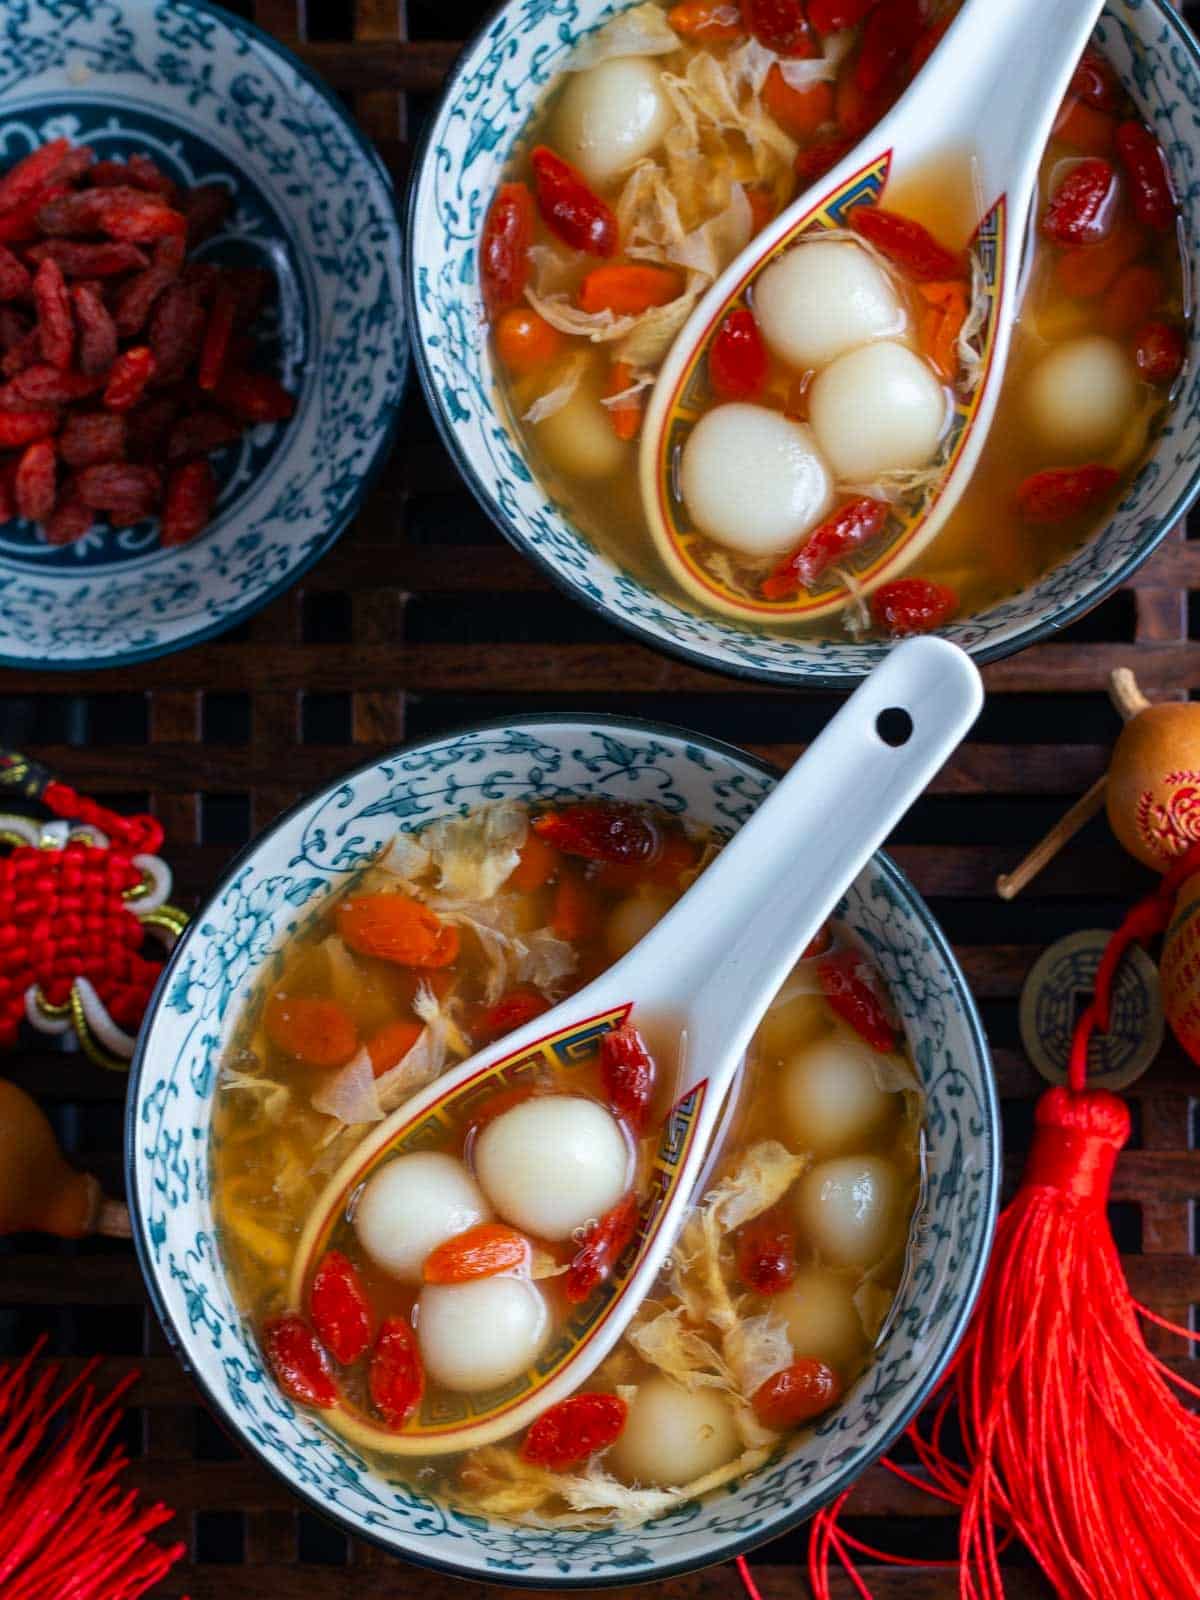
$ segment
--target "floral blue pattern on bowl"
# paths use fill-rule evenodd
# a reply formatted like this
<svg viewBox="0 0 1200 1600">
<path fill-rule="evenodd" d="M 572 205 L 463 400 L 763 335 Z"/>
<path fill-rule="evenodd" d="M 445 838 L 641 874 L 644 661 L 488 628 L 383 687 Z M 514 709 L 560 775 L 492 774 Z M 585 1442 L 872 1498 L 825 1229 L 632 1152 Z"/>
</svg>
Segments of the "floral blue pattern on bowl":
<svg viewBox="0 0 1200 1600">
<path fill-rule="evenodd" d="M 201 248 L 200 257 L 270 266 L 279 284 L 278 303 L 263 320 L 257 361 L 273 367 L 299 402 L 290 423 L 255 427 L 213 458 L 221 489 L 211 526 L 188 547 L 160 551 L 156 519 L 114 531 L 99 521 L 83 540 L 49 547 L 32 524 L 16 520 L 0 525 L 0 662 L 66 669 L 115 664 L 153 656 L 230 628 L 291 583 L 328 548 L 353 514 L 389 442 L 408 366 L 400 275 L 400 237 L 388 175 L 334 99 L 296 60 L 251 25 L 214 8 L 168 0 L 105 0 L 86 6 L 27 0 L 6 11 L 0 69 L 0 167 L 6 168 L 39 144 L 60 135 L 93 147 L 102 160 L 144 150 L 183 186 L 216 181 L 230 189 L 234 206 L 220 233 Z"/>
<path fill-rule="evenodd" d="M 665 726 L 610 720 L 530 719 L 511 725 L 490 725 L 407 749 L 355 772 L 289 813 L 243 855 L 186 932 L 158 988 L 134 1063 L 128 1101 L 127 1165 L 135 1234 L 146 1279 L 169 1336 L 223 1418 L 296 1492 L 344 1525 L 411 1559 L 474 1577 L 561 1588 L 657 1578 L 724 1558 L 807 1517 L 868 1465 L 910 1418 L 946 1364 L 970 1314 L 993 1231 L 999 1173 L 998 1114 L 986 1043 L 959 969 L 925 906 L 892 864 L 880 855 L 860 875 L 839 913 L 886 973 L 926 1092 L 930 1179 L 913 1265 L 887 1342 L 842 1406 L 800 1442 L 741 1484 L 631 1531 L 538 1529 L 456 1512 L 431 1498 L 398 1467 L 382 1472 L 278 1392 L 230 1295 L 213 1229 L 208 1158 L 209 1124 L 219 1064 L 245 998 L 291 931 L 394 835 L 499 799 L 596 795 L 646 801 L 729 834 L 773 786 L 770 771 L 732 748 Z"/>
<path fill-rule="evenodd" d="M 511 0 L 467 47 L 427 128 L 409 189 L 406 242 L 407 288 L 419 370 L 436 419 L 473 492 L 504 534 L 572 595 L 646 641 L 703 666 L 753 678 L 848 689 L 875 664 L 887 644 L 805 639 L 745 628 L 657 592 L 582 535 L 531 474 L 498 390 L 482 320 L 476 259 L 479 231 L 499 178 L 535 107 L 580 37 L 626 7 L 627 0 L 558 0 L 552 5 Z M 1193 324 L 1188 377 L 1150 458 L 1101 533 L 1033 586 L 979 614 L 940 630 L 982 662 L 1000 657 L 1053 634 L 1104 598 L 1147 558 L 1200 491 L 1200 339 Z M 1099 44 L 1163 143 L 1181 204 L 1185 260 L 1192 260 L 1200 230 L 1200 46 L 1166 0 L 1113 0 L 1098 26 Z"/>
</svg>

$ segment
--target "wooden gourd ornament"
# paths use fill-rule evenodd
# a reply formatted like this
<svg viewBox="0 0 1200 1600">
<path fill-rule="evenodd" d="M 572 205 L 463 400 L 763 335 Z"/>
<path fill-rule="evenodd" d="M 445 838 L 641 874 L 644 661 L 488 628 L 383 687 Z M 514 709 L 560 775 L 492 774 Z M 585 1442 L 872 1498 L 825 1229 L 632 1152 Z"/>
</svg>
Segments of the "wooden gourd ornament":
<svg viewBox="0 0 1200 1600">
<path fill-rule="evenodd" d="M 1004 899 L 1019 893 L 1102 805 L 1117 841 L 1140 863 L 1166 876 L 1156 891 L 1132 911 L 1111 942 L 1097 976 L 1097 1026 L 1104 1030 L 1115 972 L 1128 945 L 1165 934 L 1159 965 L 1164 1016 L 1187 1054 L 1200 1064 L 1200 703 L 1182 702 L 1151 703 L 1141 694 L 1132 671 L 1117 669 L 1110 678 L 1110 698 L 1125 719 L 1107 771 L 1011 873 L 997 879 L 997 890 Z"/>
<path fill-rule="evenodd" d="M 122 1238 L 132 1236 L 128 1211 L 124 1204 L 104 1197 L 96 1178 L 71 1166 L 61 1151 L 50 1123 L 32 1097 L 14 1083 L 0 1078 L 0 1235 L 21 1232 L 42 1232 L 65 1238 L 78 1238 L 93 1234 Z"/>
</svg>

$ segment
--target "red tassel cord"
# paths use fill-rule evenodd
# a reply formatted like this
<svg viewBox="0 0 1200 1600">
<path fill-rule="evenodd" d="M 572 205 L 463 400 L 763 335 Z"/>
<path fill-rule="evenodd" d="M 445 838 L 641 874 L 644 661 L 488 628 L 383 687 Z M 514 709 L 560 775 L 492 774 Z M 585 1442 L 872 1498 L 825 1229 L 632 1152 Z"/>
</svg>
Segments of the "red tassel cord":
<svg viewBox="0 0 1200 1600">
<path fill-rule="evenodd" d="M 99 1362 L 89 1362 L 73 1383 L 59 1387 L 59 1368 L 52 1366 L 35 1375 L 40 1344 L 22 1361 L 0 1370 L 0 1592 L 6 1600 L 135 1600 L 164 1578 L 186 1549 L 181 1543 L 161 1548 L 149 1536 L 174 1515 L 161 1504 L 139 1506 L 135 1490 L 122 1490 L 119 1479 L 128 1463 L 123 1451 L 107 1449 L 121 1415 L 121 1399 L 135 1379 L 133 1374 L 101 1398 L 90 1383 Z"/>
<path fill-rule="evenodd" d="M 999 1554 L 1013 1536 L 1026 1545 L 1061 1600 L 1187 1600 L 1200 1594 L 1200 1420 L 1181 1404 L 1180 1393 L 1200 1399 L 1200 1390 L 1176 1376 L 1145 1346 L 1139 1317 L 1188 1339 L 1196 1337 L 1135 1303 L 1124 1276 L 1105 1212 L 1115 1160 L 1130 1132 L 1129 1113 L 1120 1098 L 1085 1088 L 1088 1040 L 1107 1023 L 1113 977 L 1128 946 L 1165 930 L 1179 886 L 1200 868 L 1200 845 L 1181 857 L 1156 891 L 1132 910 L 1110 943 L 1097 975 L 1096 995 L 1075 1030 L 1067 1086 L 1047 1091 L 1037 1105 L 1035 1137 L 1018 1194 L 1001 1216 L 982 1293 L 962 1346 L 923 1413 L 906 1431 L 923 1472 L 919 1476 L 885 1460 L 885 1468 L 959 1509 L 959 1593 L 963 1600 L 1001 1600 L 1004 1590 Z M 815 1600 L 831 1600 L 831 1566 L 840 1565 L 861 1600 L 872 1596 L 854 1556 L 907 1565 L 854 1539 L 841 1524 L 849 1493 L 819 1514 L 812 1528 L 808 1571 Z"/>
</svg>

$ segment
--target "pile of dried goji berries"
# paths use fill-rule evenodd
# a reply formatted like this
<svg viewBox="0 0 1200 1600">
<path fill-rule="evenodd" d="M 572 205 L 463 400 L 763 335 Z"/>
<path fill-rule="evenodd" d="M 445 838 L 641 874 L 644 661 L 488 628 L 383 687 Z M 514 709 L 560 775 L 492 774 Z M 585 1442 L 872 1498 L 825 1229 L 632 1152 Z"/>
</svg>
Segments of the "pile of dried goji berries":
<svg viewBox="0 0 1200 1600">
<path fill-rule="evenodd" d="M 183 191 L 145 155 L 107 161 L 60 138 L 30 153 L 0 179 L 0 521 L 16 516 L 40 523 L 48 543 L 65 544 L 83 535 L 100 515 L 116 527 L 158 514 L 163 545 L 178 545 L 194 538 L 209 521 L 218 486 L 207 454 L 235 441 L 248 426 L 285 420 L 294 411 L 294 399 L 271 375 L 251 369 L 253 320 L 276 285 L 267 269 L 189 259 L 188 252 L 216 232 L 230 207 L 230 191 L 216 183 Z"/>
</svg>

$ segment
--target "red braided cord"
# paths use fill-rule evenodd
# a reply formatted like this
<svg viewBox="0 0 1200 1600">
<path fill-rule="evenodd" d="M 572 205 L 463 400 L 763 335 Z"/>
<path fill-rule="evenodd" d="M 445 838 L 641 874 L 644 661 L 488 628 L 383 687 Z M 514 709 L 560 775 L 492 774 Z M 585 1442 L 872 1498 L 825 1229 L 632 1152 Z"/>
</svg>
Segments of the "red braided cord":
<svg viewBox="0 0 1200 1600">
<path fill-rule="evenodd" d="M 157 819 L 147 813 L 125 817 L 78 793 L 63 783 L 53 779 L 42 791 L 41 800 L 59 818 L 92 826 L 102 831 L 115 843 L 120 845 L 130 854 L 158 852 L 164 839 L 163 830 Z"/>
<path fill-rule="evenodd" d="M 19 846 L 0 859 L 0 1047 L 14 1044 L 24 1013 L 24 995 L 35 984 L 49 1004 L 65 1004 L 75 979 L 82 976 L 92 983 L 114 1021 L 128 1032 L 137 1028 L 162 965 L 141 955 L 145 930 L 122 896 L 139 885 L 143 875 L 122 850 L 89 846 L 74 842 L 59 852 Z"/>
</svg>

